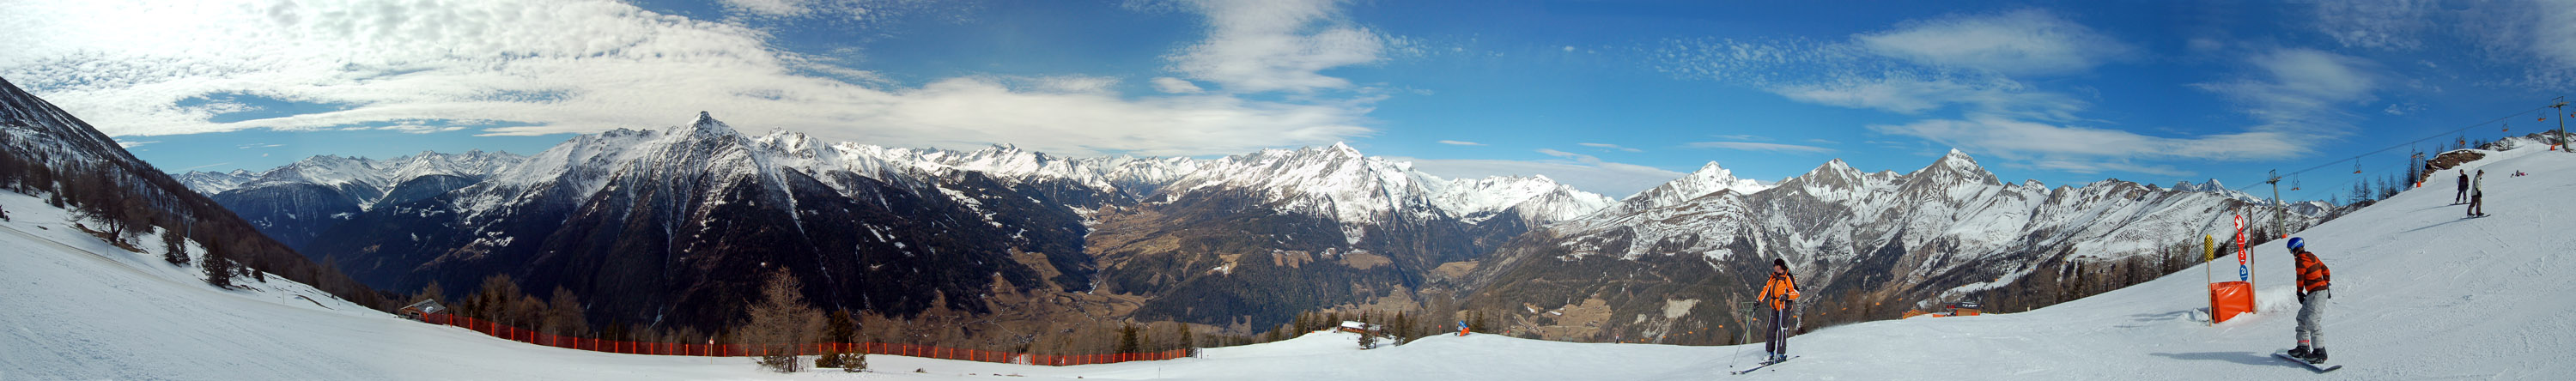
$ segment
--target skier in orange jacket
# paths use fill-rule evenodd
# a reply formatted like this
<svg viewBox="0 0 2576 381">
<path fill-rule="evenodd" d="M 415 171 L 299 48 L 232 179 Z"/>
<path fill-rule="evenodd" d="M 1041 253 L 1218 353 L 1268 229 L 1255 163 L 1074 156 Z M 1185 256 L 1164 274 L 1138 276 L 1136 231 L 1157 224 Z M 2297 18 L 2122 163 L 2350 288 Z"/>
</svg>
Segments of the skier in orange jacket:
<svg viewBox="0 0 2576 381">
<path fill-rule="evenodd" d="M 2286 246 L 2294 255 L 2298 277 L 2297 282 L 2298 299 L 2301 303 L 2301 308 L 2296 316 L 2297 325 L 2295 331 L 2299 346 L 2288 353 L 2292 356 L 2314 363 L 2324 363 L 2327 359 L 2327 351 L 2322 347 L 2321 320 L 2323 305 L 2330 296 L 2329 286 L 2331 279 L 2330 270 L 2311 252 L 2306 249 L 2303 238 L 2294 237 L 2289 240 Z"/>
<path fill-rule="evenodd" d="M 1785 362 L 1786 338 L 1790 327 L 1786 323 L 1793 301 L 1800 298 L 1800 293 L 1796 290 L 1795 279 L 1784 259 L 1775 259 L 1773 271 L 1761 292 L 1762 298 L 1772 309 L 1771 330 L 1766 349 L 1769 354 L 1767 363 Z"/>
</svg>

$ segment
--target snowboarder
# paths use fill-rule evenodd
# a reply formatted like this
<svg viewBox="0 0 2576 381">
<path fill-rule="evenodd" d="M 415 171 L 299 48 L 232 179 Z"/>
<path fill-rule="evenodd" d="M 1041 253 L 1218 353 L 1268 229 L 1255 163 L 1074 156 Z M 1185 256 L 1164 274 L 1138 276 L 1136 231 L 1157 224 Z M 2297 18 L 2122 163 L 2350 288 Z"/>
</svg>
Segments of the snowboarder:
<svg viewBox="0 0 2576 381">
<path fill-rule="evenodd" d="M 1766 363 L 1774 363 L 1786 360 L 1786 338 L 1789 327 L 1786 323 L 1789 316 L 1788 309 L 1793 305 L 1793 301 L 1800 298 L 1800 293 L 1796 290 L 1795 279 L 1784 259 L 1775 259 L 1773 271 L 1761 294 L 1763 301 L 1767 302 L 1772 309 L 1771 328 L 1769 340 L 1766 344 L 1766 350 L 1769 354 Z"/>
<path fill-rule="evenodd" d="M 2482 200 L 2483 196 L 2483 191 L 2482 187 L 2483 179 L 2483 170 L 2478 170 L 2476 175 L 2470 186 L 2468 216 L 2471 217 L 2482 217 L 2486 215 L 2482 209 L 2483 204 Z"/>
<path fill-rule="evenodd" d="M 2295 331 L 2298 347 L 2288 352 L 2291 356 L 2312 363 L 2322 364 L 2327 361 L 2327 352 L 2322 345 L 2321 321 L 2323 305 L 2330 296 L 2329 286 L 2331 279 L 2330 270 L 2311 252 L 2305 248 L 2303 238 L 2294 237 L 2288 241 L 2287 248 L 2293 253 L 2298 277 L 2297 283 L 2298 297 L 2301 307 L 2296 316 L 2297 325 Z"/>
<path fill-rule="evenodd" d="M 2470 180 L 2466 169 L 2461 169 L 2457 181 L 2457 190 L 2455 194 L 2455 198 L 2454 205 L 2466 203 L 2468 195 Z"/>
</svg>

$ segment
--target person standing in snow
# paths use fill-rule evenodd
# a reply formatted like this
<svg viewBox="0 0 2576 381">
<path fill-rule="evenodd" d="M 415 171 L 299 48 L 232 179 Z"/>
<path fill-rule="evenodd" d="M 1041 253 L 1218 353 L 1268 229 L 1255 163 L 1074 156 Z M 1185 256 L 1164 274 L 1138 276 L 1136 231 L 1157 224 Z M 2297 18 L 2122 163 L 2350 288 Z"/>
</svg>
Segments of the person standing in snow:
<svg viewBox="0 0 2576 381">
<path fill-rule="evenodd" d="M 1786 339 L 1789 327 L 1786 323 L 1789 316 L 1788 311 L 1794 300 L 1799 299 L 1800 295 L 1796 288 L 1794 275 L 1790 272 L 1785 259 L 1775 259 L 1773 272 L 1761 293 L 1763 301 L 1767 302 L 1773 311 L 1769 340 L 1766 344 L 1766 350 L 1769 355 L 1766 362 L 1785 361 Z"/>
<path fill-rule="evenodd" d="M 2293 253 L 2297 272 L 2297 292 L 2301 307 L 2296 316 L 2297 325 L 2295 331 L 2298 342 L 2298 347 L 2290 351 L 2288 355 L 2313 363 L 2324 363 L 2327 359 L 2327 352 L 2323 347 L 2320 321 L 2325 300 L 2330 298 L 2329 287 L 2331 279 L 2330 271 L 2314 254 L 2305 248 L 2303 238 L 2294 237 L 2288 241 L 2287 248 Z"/>
<path fill-rule="evenodd" d="M 2455 194 L 2455 199 L 2454 204 L 2461 204 L 2467 202 L 2470 180 L 2466 169 L 2461 169 L 2457 181 L 2457 190 Z"/>
<path fill-rule="evenodd" d="M 2470 188 L 2470 198 L 2468 212 L 2468 216 L 2473 217 L 2481 217 L 2486 215 L 2482 212 L 2483 201 L 2482 203 L 2483 193 L 2482 189 L 2483 177 L 2483 169 L 2477 171 L 2476 179 L 2472 181 Z"/>
</svg>

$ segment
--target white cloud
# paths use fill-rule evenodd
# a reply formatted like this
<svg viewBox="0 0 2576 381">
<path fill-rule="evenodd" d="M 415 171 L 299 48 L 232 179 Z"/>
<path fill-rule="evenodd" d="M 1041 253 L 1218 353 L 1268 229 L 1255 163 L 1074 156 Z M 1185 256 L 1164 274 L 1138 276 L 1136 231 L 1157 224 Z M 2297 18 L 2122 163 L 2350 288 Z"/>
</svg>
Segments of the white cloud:
<svg viewBox="0 0 2576 381">
<path fill-rule="evenodd" d="M 2405 115 L 2425 109 L 2425 105 L 2411 102 L 2393 103 L 2383 110 L 2383 113 L 2390 115 Z"/>
<path fill-rule="evenodd" d="M 1202 0 L 1187 2 L 1209 17 L 1210 28 L 1208 38 L 1169 57 L 1175 70 L 1193 79 L 1217 83 L 1227 91 L 1244 92 L 1287 91 L 1305 92 L 1317 89 L 1337 89 L 1350 87 L 1351 83 L 1344 79 L 1320 74 L 1321 70 L 1378 61 L 1385 48 L 1384 39 L 1372 32 L 1337 19 L 1337 0 Z"/>
<path fill-rule="evenodd" d="M 2533 38 L 2528 40 L 2532 45 L 2531 49 L 2540 55 L 2554 60 L 2560 69 L 2576 68 L 2576 39 L 2564 38 L 2568 36 L 2576 36 L 2576 8 L 2562 3 L 2552 6 L 2538 7 L 2531 14 L 2539 20 L 2530 24 L 2530 35 L 2543 38 Z"/>
<path fill-rule="evenodd" d="M 2133 49 L 2083 27 L 2041 11 L 2017 11 L 1998 15 L 1962 16 L 1908 22 L 1888 31 L 1855 35 L 1847 41 L 1705 39 L 1676 41 L 1655 52 L 1660 70 L 1677 75 L 1743 84 L 1806 103 L 1920 114 L 1960 105 L 1964 112 L 2003 114 L 2053 121 L 2076 120 L 2075 112 L 2090 106 L 2087 102 L 2064 94 L 2034 88 L 2008 75 L 2070 73 L 2129 55 Z"/>
<path fill-rule="evenodd" d="M 1578 145 L 1611 150 L 1616 150 L 1628 152 L 1643 152 L 1640 149 L 1625 147 L 1614 144 L 1602 143 L 1590 143 L 1577 143 Z"/>
<path fill-rule="evenodd" d="M 2118 171 L 2174 176 L 2186 172 L 2152 161 L 2235 161 L 2291 158 L 2315 153 L 2314 147 L 2348 129 L 2351 116 L 2337 107 L 2369 101 L 2381 77 L 2370 62 L 2313 50 L 2283 49 L 2253 55 L 2246 78 L 2192 86 L 2228 95 L 2258 122 L 2237 131 L 2201 134 L 2149 135 L 2105 126 L 2114 124 L 2080 116 L 2094 104 L 2067 93 L 2038 88 L 2013 76 L 2079 72 L 2133 54 L 2132 49 L 2084 27 L 2042 12 L 2024 11 L 1992 16 L 1972 16 L 1906 23 L 1886 32 L 1860 34 L 1850 42 L 1701 40 L 1680 42 L 1657 52 L 1667 73 L 1743 84 L 1801 102 L 1927 116 L 1912 122 L 1868 126 L 1875 133 L 1910 137 L 2003 159 L 2007 165 L 2080 173 Z M 1826 153 L 1821 146 L 1771 145 L 1738 141 L 1694 143 L 1690 147 Z M 1895 149 L 1927 148 L 1917 143 L 1870 140 L 1864 144 Z"/>
<path fill-rule="evenodd" d="M 1941 78 L 1923 78 L 1901 73 L 1888 73 L 1883 76 L 1845 76 L 1835 80 L 1775 86 L 1767 90 L 1793 100 L 1842 107 L 1877 109 L 1906 114 L 1919 114 L 1955 105 L 1967 106 L 1968 111 L 1998 114 L 2012 114 L 2047 120 L 2075 120 L 2074 113 L 2090 105 L 2086 102 L 2057 93 L 2029 89 L 2019 82 L 1999 77 Z"/>
<path fill-rule="evenodd" d="M 2192 85 L 2233 99 L 2256 123 L 2239 132 L 2184 136 L 2153 136 L 2117 129 L 2037 121 L 2006 113 L 1970 112 L 1958 119 L 1930 119 L 1901 124 L 1868 126 L 1873 132 L 1915 137 L 1966 150 L 1987 153 L 2037 168 L 2078 173 L 2121 171 L 2173 176 L 2189 174 L 2170 166 L 2139 163 L 2143 160 L 2235 161 L 2290 159 L 2312 154 L 2323 141 L 2347 133 L 2354 116 L 2340 109 L 2370 101 L 2381 76 L 2375 64 L 2365 60 L 2309 49 L 2278 49 L 2248 57 L 2253 74 L 2234 80 Z"/>
<path fill-rule="evenodd" d="M 1373 133 L 1362 125 L 1380 95 L 1264 101 L 1219 94 L 1124 96 L 1109 90 L 1117 79 L 1085 76 L 1029 77 L 971 76 L 932 80 L 916 88 L 888 84 L 869 72 L 836 65 L 836 60 L 774 49 L 766 32 L 732 23 L 703 21 L 653 13 L 621 2 L 602 0 L 533 2 L 489 0 L 423 4 L 392 2 L 319 3 L 237 0 L 226 3 L 114 1 L 0 3 L 0 23 L 15 32 L 1 35 L 0 75 L 84 117 L 112 136 L 146 136 L 258 129 L 312 130 L 395 124 L 417 120 L 478 120 L 530 125 L 483 130 L 499 134 L 585 133 L 617 128 L 650 128 L 683 123 L 701 109 L 748 130 L 783 128 L 831 139 L 900 146 L 970 148 L 1000 141 L 1065 155 L 1120 153 L 1151 155 L 1229 154 L 1282 145 L 1326 144 Z M 249 110 L 239 103 L 214 102 L 182 107 L 181 100 L 226 94 L 344 107 L 304 114 L 225 122 L 211 122 L 216 115 Z M 1214 12 L 1210 44 L 1228 43 L 1227 34 L 1265 13 Z M 1349 61 L 1254 54 L 1254 58 L 1318 63 Z M 1311 30 L 1309 17 L 1286 23 L 1293 30 Z M 1282 74 L 1269 83 L 1292 84 L 1301 76 Z"/>
<path fill-rule="evenodd" d="M 1830 153 L 1836 151 L 1833 149 L 1813 146 L 1771 143 L 1747 142 L 1692 142 L 1684 145 L 1691 148 L 1713 148 L 1751 151 L 1806 153 Z"/>
<path fill-rule="evenodd" d="M 1431 159 L 1390 157 L 1391 160 L 1412 162 L 1416 170 L 1446 178 L 1481 178 L 1495 176 L 1512 176 L 1541 175 L 1582 190 L 1615 197 L 1632 194 L 1681 177 L 1684 173 L 1640 165 L 1604 161 L 1591 156 L 1543 149 L 1537 151 L 1557 158 L 1546 160 Z"/>
<path fill-rule="evenodd" d="M 2248 61 L 2258 73 L 2240 79 L 2192 85 L 2197 88 L 2221 94 L 2237 101 L 2248 115 L 2263 123 L 2256 130 L 2298 131 L 2330 136 L 2339 133 L 2352 117 L 2339 109 L 2344 106 L 2359 104 L 2375 99 L 2372 93 L 2385 76 L 2378 64 L 2367 60 L 2313 49 L 2278 49 L 2251 56 Z"/>
<path fill-rule="evenodd" d="M 160 141 L 136 141 L 120 139 L 116 139 L 115 142 L 120 145 L 121 148 L 132 148 L 154 143 L 158 143 Z"/>
<path fill-rule="evenodd" d="M 1993 154 L 2005 159 L 2065 162 L 2117 162 L 2134 159 L 2248 160 L 2281 159 L 2309 153 L 2312 137 L 2277 131 L 2255 131 L 2181 138 L 2149 136 L 2121 130 L 2033 122 L 1993 116 L 1973 116 L 1963 119 L 1931 119 L 1896 125 L 1873 125 L 1869 128 L 1878 133 L 1916 137 L 1965 150 Z"/>
<path fill-rule="evenodd" d="M 452 121 L 410 120 L 396 121 L 395 123 L 384 126 L 360 128 L 362 129 L 393 131 L 414 134 L 425 134 L 441 132 L 447 132 L 465 130 L 467 126 L 458 124 Z M 431 122 L 441 122 L 432 126 Z"/>
<path fill-rule="evenodd" d="M 1176 78 L 1168 77 L 1157 77 L 1149 81 L 1156 90 L 1164 93 L 1187 94 L 1202 93 L 1203 89 L 1188 81 Z"/>
<path fill-rule="evenodd" d="M 721 2 L 729 11 L 750 13 L 769 16 L 797 16 L 814 11 L 807 7 L 806 1 L 796 0 L 722 0 Z"/>
<path fill-rule="evenodd" d="M 2563 1 L 2531 1 L 2486 3 L 2457 24 L 2474 26 L 2467 29 L 2496 62 L 2504 65 L 2526 67 L 2524 78 L 2512 86 L 2543 87 L 2563 89 L 2576 85 L 2576 40 L 2567 36 L 2576 36 L 2576 5 Z"/>
<path fill-rule="evenodd" d="M 958 9 L 975 7 L 972 3 L 931 0 L 720 0 L 719 3 L 726 14 L 723 22 L 757 28 L 775 27 L 794 23 L 817 22 L 846 26 L 861 25 L 875 26 L 898 15 L 954 13 Z M 868 39 L 864 35 L 843 38 Z"/>
<path fill-rule="evenodd" d="M 1932 65 L 1987 70 L 2009 75 L 2038 75 L 2080 72 L 2130 54 L 2131 47 L 2082 25 L 2041 10 L 2020 10 L 2000 14 L 1955 16 L 1939 19 L 1911 21 L 1894 30 L 1856 35 L 1855 42 L 1873 52 Z"/>
<path fill-rule="evenodd" d="M 1472 146 L 1485 146 L 1486 144 L 1476 142 L 1452 140 L 1439 140 L 1438 143 L 1451 145 Z"/>
<path fill-rule="evenodd" d="M 2444 50 L 2450 48 L 2441 44 L 2463 43 L 2477 54 L 2461 55 L 2446 51 L 2435 59 L 2450 58 L 2483 59 L 2487 65 L 2520 71 L 2520 78 L 2507 79 L 2488 84 L 2509 87 L 2562 88 L 2576 83 L 2576 40 L 2565 37 L 2576 34 L 2576 6 L 2562 0 L 2454 1 L 2420 0 L 2372 0 L 2364 1 L 2316 1 L 2303 18 L 2314 31 L 2332 39 L 2342 47 L 2383 51 L 2410 52 L 2428 49 Z M 2424 61 L 2417 62 L 2429 68 L 2473 66 Z"/>
<path fill-rule="evenodd" d="M 2344 47 L 2406 51 L 2421 47 L 2420 35 L 2436 22 L 2430 18 L 2437 5 L 2432 0 L 2372 0 L 2368 1 L 2315 1 L 2310 17 L 2304 17 L 2317 31 L 2330 37 Z"/>
</svg>

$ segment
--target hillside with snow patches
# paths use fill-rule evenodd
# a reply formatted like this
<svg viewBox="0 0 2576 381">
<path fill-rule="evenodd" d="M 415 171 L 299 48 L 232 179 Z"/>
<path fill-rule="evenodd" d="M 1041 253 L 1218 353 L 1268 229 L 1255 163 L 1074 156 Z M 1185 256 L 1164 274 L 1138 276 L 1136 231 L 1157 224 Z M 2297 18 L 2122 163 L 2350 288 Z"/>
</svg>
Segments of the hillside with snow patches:
<svg viewBox="0 0 2576 381">
<path fill-rule="evenodd" d="M 1208 350 L 1203 358 L 1069 367 L 1031 366 L 872 356 L 873 379 L 980 379 L 1001 375 L 1032 379 L 1212 379 L 1245 380 L 1380 379 L 1420 380 L 1763 379 L 2166 379 L 2275 380 L 2317 376 L 2267 354 L 2292 344 L 2291 260 L 2277 243 L 2254 248 L 2260 313 L 2209 326 L 2204 283 L 2197 270 L 2026 313 L 1882 321 L 1821 328 L 1792 340 L 1796 360 L 1741 377 L 1723 374 L 1758 358 L 1758 345 L 1712 347 L 1545 342 L 1490 335 L 1434 336 L 1401 346 L 1361 351 L 1346 333 L 1316 333 L 1283 342 Z M 158 253 L 118 250 L 70 228 L 81 220 L 30 195 L 0 192 L 10 220 L 0 223 L 1 290 L 0 379 L 811 379 L 848 377 L 828 369 L 790 375 L 760 373 L 745 359 L 604 354 L 520 344 L 457 329 L 412 322 L 350 304 L 276 277 L 235 291 L 205 287 L 196 270 L 160 262 Z M 2576 344 L 2576 298 L 2576 262 L 2565 255 L 2576 243 L 2563 221 L 2576 207 L 2562 196 L 2576 193 L 2576 155 L 2526 149 L 2498 152 L 2465 167 L 2486 170 L 2490 217 L 2465 220 L 2446 189 L 2416 189 L 2299 233 L 2335 272 L 2335 293 L 2324 318 L 2325 345 L 2346 368 L 2326 376 L 2337 379 L 2560 379 L 2576 372 L 2576 361 L 2564 357 Z"/>
</svg>

